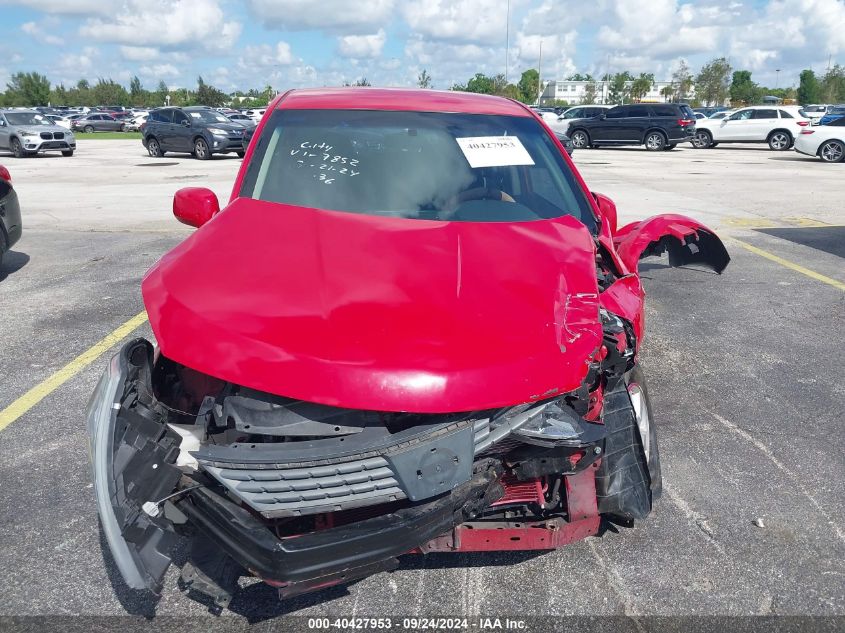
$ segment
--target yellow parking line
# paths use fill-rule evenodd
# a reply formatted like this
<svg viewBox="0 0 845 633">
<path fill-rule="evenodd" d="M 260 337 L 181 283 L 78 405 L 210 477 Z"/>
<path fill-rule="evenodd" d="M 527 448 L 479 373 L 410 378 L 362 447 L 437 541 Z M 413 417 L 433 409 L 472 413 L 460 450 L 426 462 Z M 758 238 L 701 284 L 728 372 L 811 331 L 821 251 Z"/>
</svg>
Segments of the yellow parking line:
<svg viewBox="0 0 845 633">
<path fill-rule="evenodd" d="M 726 239 L 749 251 L 811 278 L 834 287 L 845 292 L 845 283 L 836 280 L 821 274 L 802 266 L 735 238 L 730 237 Z"/>
<path fill-rule="evenodd" d="M 101 340 L 74 359 L 62 368 L 31 389 L 0 412 L 0 432 L 14 422 L 51 393 L 90 365 L 111 348 L 147 321 L 147 312 L 142 312 L 120 326 Z"/>
</svg>

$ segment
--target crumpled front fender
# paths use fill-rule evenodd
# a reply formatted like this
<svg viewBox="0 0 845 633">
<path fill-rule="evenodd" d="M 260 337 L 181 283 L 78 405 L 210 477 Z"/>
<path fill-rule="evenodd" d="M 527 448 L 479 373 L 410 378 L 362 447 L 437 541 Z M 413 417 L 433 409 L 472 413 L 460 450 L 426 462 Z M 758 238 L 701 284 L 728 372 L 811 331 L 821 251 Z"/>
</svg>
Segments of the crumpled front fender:
<svg viewBox="0 0 845 633">
<path fill-rule="evenodd" d="M 695 264 L 705 266 L 721 274 L 730 261 L 730 257 L 723 243 L 713 231 L 697 221 L 682 215 L 672 214 L 664 214 L 626 225 L 617 231 L 613 239 L 618 256 L 629 271 L 636 272 L 639 259 L 651 256 L 658 256 L 665 252 L 669 253 L 669 265 L 674 267 Z"/>
</svg>

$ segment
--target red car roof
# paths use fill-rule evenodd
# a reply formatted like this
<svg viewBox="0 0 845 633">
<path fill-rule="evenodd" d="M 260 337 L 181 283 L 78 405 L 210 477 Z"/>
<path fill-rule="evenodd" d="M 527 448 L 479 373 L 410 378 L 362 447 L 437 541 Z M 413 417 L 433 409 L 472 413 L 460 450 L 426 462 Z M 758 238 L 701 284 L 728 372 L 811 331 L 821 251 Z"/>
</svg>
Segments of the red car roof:
<svg viewBox="0 0 845 633">
<path fill-rule="evenodd" d="M 343 87 L 341 88 L 328 88 L 293 90 L 280 97 L 277 108 L 282 109 L 349 109 L 439 112 L 450 112 L 531 117 L 530 111 L 521 104 L 505 98 L 487 95 L 454 91 L 440 91 L 423 89 Z"/>
</svg>

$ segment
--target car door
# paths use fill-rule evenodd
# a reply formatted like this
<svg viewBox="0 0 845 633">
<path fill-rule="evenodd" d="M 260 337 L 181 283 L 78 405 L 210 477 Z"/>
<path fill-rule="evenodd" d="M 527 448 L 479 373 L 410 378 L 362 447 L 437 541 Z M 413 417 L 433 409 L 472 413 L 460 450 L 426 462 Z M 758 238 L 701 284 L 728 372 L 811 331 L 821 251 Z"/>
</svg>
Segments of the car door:
<svg viewBox="0 0 845 633">
<path fill-rule="evenodd" d="M 4 115 L 0 112 L 0 147 L 5 149 L 9 148 L 10 136 L 10 126 Z"/>
<path fill-rule="evenodd" d="M 751 118 L 755 110 L 746 108 L 738 111 L 729 117 L 726 117 L 719 126 L 712 128 L 714 140 L 719 141 L 734 141 L 743 140 L 749 135 L 749 129 L 752 125 Z"/>
<path fill-rule="evenodd" d="M 748 128 L 748 138 L 743 140 L 760 141 L 765 141 L 772 130 L 780 126 L 780 121 L 776 109 L 761 108 L 753 111 L 750 124 Z"/>
<path fill-rule="evenodd" d="M 185 113 L 180 110 L 173 110 L 173 122 L 171 126 L 173 147 L 173 151 L 188 152 L 193 151 L 192 142 L 193 131 L 191 128 L 191 120 Z"/>
<path fill-rule="evenodd" d="M 601 120 L 597 120 L 590 130 L 590 134 L 593 141 L 617 141 L 622 140 L 622 131 L 626 124 L 625 120 L 629 112 L 629 106 L 617 106 L 607 111 L 606 118 Z"/>
<path fill-rule="evenodd" d="M 174 110 L 170 109 L 164 109 L 156 112 L 156 124 L 154 130 L 150 133 L 156 135 L 162 150 L 167 151 L 172 151 L 176 149 L 173 145 L 174 141 L 172 127 L 173 114 Z"/>
</svg>

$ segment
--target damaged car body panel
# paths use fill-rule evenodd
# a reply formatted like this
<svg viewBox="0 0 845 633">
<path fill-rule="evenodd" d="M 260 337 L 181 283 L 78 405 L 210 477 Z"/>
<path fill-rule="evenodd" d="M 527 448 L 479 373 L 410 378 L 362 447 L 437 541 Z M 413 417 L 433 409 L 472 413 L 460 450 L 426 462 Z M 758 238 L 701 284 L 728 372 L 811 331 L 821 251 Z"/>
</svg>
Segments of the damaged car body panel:
<svg viewBox="0 0 845 633">
<path fill-rule="evenodd" d="M 220 212 L 213 192 L 194 188 L 176 194 L 174 214 L 200 229 L 152 266 L 141 288 L 158 348 L 141 338 L 128 342 L 112 360 L 89 405 L 88 424 L 97 505 L 106 542 L 127 585 L 159 592 L 174 544 L 184 538 L 191 547 L 180 581 L 225 608 L 241 575 L 256 576 L 288 597 L 396 568 L 400 556 L 414 553 L 552 549 L 599 532 L 603 520 L 626 524 L 647 517 L 661 491 L 659 454 L 647 388 L 637 357 L 644 333 L 643 290 L 635 263 L 674 240 L 690 249 L 671 260 L 723 266 L 713 233 L 683 216 L 662 216 L 616 230 L 616 208 L 606 196 L 590 195 L 559 143 L 525 106 L 493 97 L 424 91 L 363 90 L 295 91 L 276 100 L 252 142 L 229 205 Z"/>
<path fill-rule="evenodd" d="M 293 207 L 239 198 L 216 218 L 169 253 L 144 277 L 142 290 L 152 327 L 164 355 L 198 371 L 254 389 L 334 406 L 385 411 L 450 412 L 503 406 L 575 389 L 587 374 L 583 359 L 595 350 L 601 338 L 592 238 L 587 228 L 571 216 L 525 223 L 482 223 L 411 220 Z M 208 252 L 227 253 L 233 244 L 250 242 L 250 249 L 223 257 L 208 258 Z M 296 235 L 282 247 L 277 236 Z"/>
<path fill-rule="evenodd" d="M 650 256 L 658 256 L 665 252 L 669 254 L 669 265 L 674 267 L 695 264 L 707 267 L 720 274 L 725 269 L 730 261 L 729 253 L 715 233 L 702 224 L 690 218 L 675 214 L 664 214 L 626 225 L 617 231 L 613 237 L 617 253 L 629 271 L 637 271 L 638 260 Z"/>
</svg>

